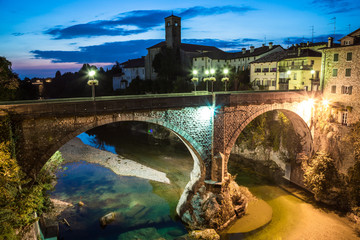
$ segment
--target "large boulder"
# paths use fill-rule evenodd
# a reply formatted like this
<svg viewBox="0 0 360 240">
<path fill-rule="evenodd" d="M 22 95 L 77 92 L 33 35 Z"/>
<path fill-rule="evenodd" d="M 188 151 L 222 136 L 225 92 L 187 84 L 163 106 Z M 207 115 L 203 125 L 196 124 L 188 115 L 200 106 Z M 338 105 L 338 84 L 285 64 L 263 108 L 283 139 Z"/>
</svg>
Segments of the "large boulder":
<svg viewBox="0 0 360 240">
<path fill-rule="evenodd" d="M 107 214 L 99 219 L 99 220 L 101 227 L 105 227 L 109 224 L 115 221 L 116 217 L 116 214 L 113 212 L 111 212 Z"/>
<path fill-rule="evenodd" d="M 188 227 L 193 230 L 200 229 L 207 229 L 211 228 L 220 231 L 226 227 L 234 220 L 244 215 L 247 205 L 249 197 L 253 197 L 249 191 L 245 188 L 239 186 L 234 180 L 230 173 L 224 180 L 220 187 L 219 185 L 220 191 L 215 191 L 209 186 L 202 185 L 198 190 L 188 201 L 188 208 L 181 217 L 183 222 L 187 223 Z"/>
</svg>

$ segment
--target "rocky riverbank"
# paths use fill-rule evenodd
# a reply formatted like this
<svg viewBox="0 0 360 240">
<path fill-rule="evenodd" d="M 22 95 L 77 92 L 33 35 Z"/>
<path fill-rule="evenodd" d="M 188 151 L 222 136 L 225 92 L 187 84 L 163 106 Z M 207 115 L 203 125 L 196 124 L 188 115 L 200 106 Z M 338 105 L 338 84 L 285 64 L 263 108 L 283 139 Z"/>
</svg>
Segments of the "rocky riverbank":
<svg viewBox="0 0 360 240">
<path fill-rule="evenodd" d="M 133 176 L 146 179 L 169 184 L 170 182 L 165 173 L 156 170 L 145 166 L 134 161 L 124 158 L 120 156 L 107 151 L 102 150 L 89 146 L 85 144 L 78 138 L 74 138 L 66 144 L 59 149 L 64 159 L 64 163 L 81 161 L 85 161 L 91 163 L 95 163 L 107 168 L 111 169 L 115 174 L 125 176 Z"/>
</svg>

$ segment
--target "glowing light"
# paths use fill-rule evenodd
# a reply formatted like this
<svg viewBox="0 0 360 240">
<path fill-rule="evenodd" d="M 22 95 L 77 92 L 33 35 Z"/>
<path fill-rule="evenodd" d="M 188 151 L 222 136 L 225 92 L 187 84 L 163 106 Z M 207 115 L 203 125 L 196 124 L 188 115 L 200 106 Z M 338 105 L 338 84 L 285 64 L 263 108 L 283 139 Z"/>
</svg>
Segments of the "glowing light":
<svg viewBox="0 0 360 240">
<path fill-rule="evenodd" d="M 205 70 L 205 74 L 208 75 L 209 74 L 209 70 Z"/>
<path fill-rule="evenodd" d="M 329 100 L 325 99 L 323 99 L 322 102 L 323 106 L 327 108 L 329 105 Z"/>
<path fill-rule="evenodd" d="M 214 74 L 215 72 L 214 68 L 213 70 L 212 68 L 210 71 L 211 74 Z"/>
<path fill-rule="evenodd" d="M 225 69 L 223 70 L 224 74 L 228 74 L 229 70 L 227 69 Z"/>
<path fill-rule="evenodd" d="M 315 70 L 311 70 L 311 74 L 314 74 L 315 72 Z"/>
<path fill-rule="evenodd" d="M 92 77 L 95 75 L 95 71 L 93 70 L 92 70 L 87 74 Z"/>
<path fill-rule="evenodd" d="M 311 98 L 309 100 L 308 98 L 307 104 L 309 108 L 312 108 L 314 106 L 315 100 Z"/>
<path fill-rule="evenodd" d="M 212 107 L 200 107 L 198 110 L 198 119 L 202 121 L 212 120 L 210 119 L 213 117 L 214 113 L 214 108 Z"/>
<path fill-rule="evenodd" d="M 289 71 L 288 69 L 287 74 L 290 75 L 291 73 L 290 69 Z"/>
<path fill-rule="evenodd" d="M 148 132 L 148 133 L 152 134 L 153 133 L 153 129 L 149 129 Z"/>
<path fill-rule="evenodd" d="M 197 70 L 193 70 L 193 75 L 197 75 L 198 73 L 198 71 Z"/>
</svg>

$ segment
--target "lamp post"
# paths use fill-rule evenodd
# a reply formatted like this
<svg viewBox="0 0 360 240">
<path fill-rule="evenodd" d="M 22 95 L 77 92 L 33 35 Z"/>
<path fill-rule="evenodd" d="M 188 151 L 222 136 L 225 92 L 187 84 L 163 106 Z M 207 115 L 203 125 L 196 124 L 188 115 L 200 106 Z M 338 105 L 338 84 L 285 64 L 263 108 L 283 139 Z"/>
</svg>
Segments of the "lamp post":
<svg viewBox="0 0 360 240">
<path fill-rule="evenodd" d="M 206 82 L 206 91 L 208 91 L 208 81 L 210 80 L 209 77 L 209 70 L 205 70 L 205 72 L 204 72 L 206 77 L 204 78 L 203 79 L 204 82 Z"/>
<path fill-rule="evenodd" d="M 216 80 L 216 78 L 214 76 L 215 71 L 212 67 L 212 69 L 210 69 L 211 77 L 208 79 L 211 81 L 212 85 L 212 93 L 213 91 L 213 84 Z"/>
<path fill-rule="evenodd" d="M 198 80 L 198 76 L 197 78 L 198 71 L 194 69 L 193 72 L 193 78 L 190 80 L 192 81 L 194 85 L 194 90 L 196 94 L 196 87 Z"/>
<path fill-rule="evenodd" d="M 228 69 L 225 69 L 223 70 L 224 76 L 221 80 L 223 82 L 224 82 L 225 85 L 224 86 L 225 91 L 227 91 L 227 84 L 229 81 L 229 77 L 228 79 L 227 75 L 229 71 Z"/>
<path fill-rule="evenodd" d="M 95 86 L 99 85 L 98 84 L 98 80 L 94 79 L 95 73 L 95 72 L 96 71 L 92 70 L 88 73 L 89 77 L 89 82 L 88 80 L 87 84 L 92 87 L 92 98 L 94 102 L 95 100 Z"/>
</svg>

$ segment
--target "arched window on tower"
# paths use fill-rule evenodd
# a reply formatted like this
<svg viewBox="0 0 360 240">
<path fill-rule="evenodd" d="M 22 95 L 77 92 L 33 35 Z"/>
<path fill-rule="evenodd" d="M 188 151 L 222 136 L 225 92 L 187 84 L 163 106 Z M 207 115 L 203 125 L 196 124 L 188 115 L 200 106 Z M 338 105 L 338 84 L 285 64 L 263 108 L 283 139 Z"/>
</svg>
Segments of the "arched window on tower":
<svg viewBox="0 0 360 240">
<path fill-rule="evenodd" d="M 178 26 L 178 22 L 175 22 L 175 26 L 177 27 Z"/>
<path fill-rule="evenodd" d="M 167 22 L 167 26 L 170 26 L 170 22 Z"/>
</svg>

